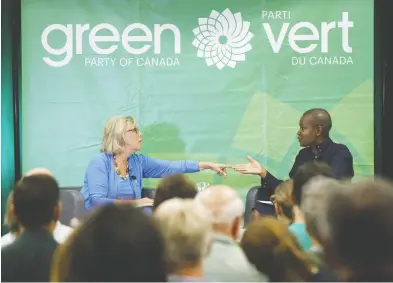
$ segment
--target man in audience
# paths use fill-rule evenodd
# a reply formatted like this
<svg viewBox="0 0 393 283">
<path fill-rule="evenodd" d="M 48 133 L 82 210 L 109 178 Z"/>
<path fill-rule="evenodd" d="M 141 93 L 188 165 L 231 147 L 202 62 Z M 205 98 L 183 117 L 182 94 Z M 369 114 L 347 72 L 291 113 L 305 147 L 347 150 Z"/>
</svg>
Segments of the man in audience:
<svg viewBox="0 0 393 283">
<path fill-rule="evenodd" d="M 6 216 L 5 215 L 6 223 L 7 227 L 8 225 L 9 232 L 1 237 L 1 247 L 4 247 L 14 242 L 14 241 L 20 234 L 22 232 L 19 224 L 16 219 L 14 215 L 13 200 L 13 192 L 11 192 L 7 201 Z M 72 228 L 62 224 L 60 221 L 57 221 L 54 231 L 53 230 L 53 235 L 56 241 L 60 244 L 64 242 L 72 232 L 73 230 Z"/>
<path fill-rule="evenodd" d="M 302 196 L 301 211 L 303 214 L 307 231 L 312 241 L 312 245 L 308 252 L 319 266 L 325 266 L 325 263 L 323 247 L 323 238 L 326 237 L 327 230 L 326 226 L 327 224 L 324 217 L 326 215 L 328 198 L 335 194 L 346 189 L 345 185 L 331 178 L 327 178 L 319 176 L 310 180 L 303 188 Z"/>
<path fill-rule="evenodd" d="M 13 203 L 15 216 L 23 232 L 13 243 L 3 248 L 1 253 L 2 263 L 2 281 L 10 282 L 21 281 L 34 281 L 49 282 L 49 272 L 53 254 L 58 244 L 53 237 L 53 232 L 60 215 L 61 210 L 59 200 L 60 189 L 56 181 L 53 177 L 46 175 L 38 174 L 26 176 L 16 184 L 13 195 Z"/>
<path fill-rule="evenodd" d="M 206 281 L 207 278 L 204 273 L 203 266 L 203 261 L 209 251 L 211 227 L 209 219 L 206 214 L 197 204 L 194 200 L 177 198 L 173 198 L 162 203 L 155 211 L 154 215 L 165 241 L 165 256 L 169 274 L 168 281 L 175 282 L 198 281 Z"/>
<path fill-rule="evenodd" d="M 234 189 L 223 185 L 212 186 L 201 192 L 196 196 L 195 201 L 201 205 L 208 214 L 208 218 L 211 220 L 214 233 L 213 236 L 213 241 L 210 254 L 206 259 L 204 265 L 206 277 L 211 278 L 217 281 L 226 282 L 265 282 L 269 280 L 265 275 L 256 270 L 248 261 L 243 251 L 236 242 L 241 228 L 242 218 L 244 211 L 244 207 L 243 203 Z"/>
<path fill-rule="evenodd" d="M 300 166 L 312 160 L 321 161 L 328 164 L 332 168 L 333 176 L 338 179 L 352 179 L 354 175 L 353 164 L 353 158 L 347 146 L 333 142 L 330 138 L 329 134 L 332 127 L 332 121 L 328 111 L 317 108 L 306 111 L 302 116 L 299 124 L 300 128 L 297 134 L 300 146 L 305 148 L 300 150 L 296 157 L 294 165 L 289 173 L 289 177 L 292 178 Z M 273 193 L 274 189 L 282 182 L 270 173 L 258 162 L 250 157 L 248 157 L 249 163 L 235 166 L 232 166 L 234 170 L 243 174 L 251 174 L 261 176 L 261 186 L 258 190 L 257 196 L 257 200 L 261 200 L 268 201 Z M 257 201 L 255 207 L 261 214 L 274 214 L 273 208 L 269 205 L 265 205 Z"/>
<path fill-rule="evenodd" d="M 312 241 L 312 246 L 307 252 L 322 272 L 319 274 L 325 277 L 323 281 L 337 281 L 336 274 L 326 265 L 325 256 L 323 245 L 329 233 L 325 216 L 328 208 L 327 206 L 329 199 L 336 194 L 344 191 L 349 188 L 349 186 L 334 179 L 319 176 L 310 180 L 303 188 L 301 210 L 304 216 L 307 231 Z"/>
<path fill-rule="evenodd" d="M 294 219 L 293 223 L 289 226 L 289 230 L 297 237 L 303 249 L 307 251 L 312 246 L 312 242 L 310 237 L 308 233 L 307 233 L 304 216 L 300 208 L 301 207 L 303 187 L 313 178 L 319 176 L 323 176 L 329 178 L 333 177 L 333 173 L 331 169 L 326 163 L 313 161 L 304 164 L 299 167 L 296 173 L 293 177 L 293 192 L 292 196 L 294 205 L 293 208 L 293 215 Z"/>
<path fill-rule="evenodd" d="M 10 232 L 6 234 L 1 237 L 1 247 L 7 246 L 13 242 L 18 235 L 22 232 L 19 224 L 14 214 L 13 197 L 13 192 L 11 192 L 7 200 L 6 214 L 5 219 L 6 217 L 6 223 L 10 231 Z M 71 233 L 72 233 L 73 229 L 63 224 L 59 221 L 57 221 L 55 228 L 53 232 L 53 236 L 58 243 L 63 243 Z M 34 168 L 26 173 L 24 177 L 35 175 L 42 175 L 53 176 L 50 171 L 45 168 Z"/>
<path fill-rule="evenodd" d="M 329 238 L 325 243 L 325 252 L 328 263 L 334 267 L 338 272 L 342 281 L 361 282 L 367 281 L 374 282 L 393 282 L 393 247 L 392 243 L 393 235 L 393 184 L 380 180 L 364 180 L 357 183 L 352 184 L 349 189 L 336 194 L 329 199 L 327 215 L 327 221 L 329 229 Z"/>
<path fill-rule="evenodd" d="M 175 175 L 170 175 L 163 178 L 159 184 L 156 191 L 153 206 L 154 211 L 159 205 L 165 201 L 176 197 L 184 199 L 192 199 L 197 195 L 197 190 L 194 183 L 190 181 L 187 177 L 182 174 L 173 174 Z"/>
</svg>

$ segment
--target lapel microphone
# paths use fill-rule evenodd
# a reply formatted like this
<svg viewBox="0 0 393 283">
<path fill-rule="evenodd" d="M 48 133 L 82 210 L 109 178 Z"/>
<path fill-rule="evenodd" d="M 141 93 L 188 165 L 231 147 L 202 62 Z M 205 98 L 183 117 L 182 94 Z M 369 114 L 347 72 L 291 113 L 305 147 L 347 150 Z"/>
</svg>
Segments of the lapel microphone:
<svg viewBox="0 0 393 283">
<path fill-rule="evenodd" d="M 128 169 L 128 174 L 130 179 L 132 180 L 136 180 L 136 176 L 132 175 L 131 171 L 132 170 Z"/>
</svg>

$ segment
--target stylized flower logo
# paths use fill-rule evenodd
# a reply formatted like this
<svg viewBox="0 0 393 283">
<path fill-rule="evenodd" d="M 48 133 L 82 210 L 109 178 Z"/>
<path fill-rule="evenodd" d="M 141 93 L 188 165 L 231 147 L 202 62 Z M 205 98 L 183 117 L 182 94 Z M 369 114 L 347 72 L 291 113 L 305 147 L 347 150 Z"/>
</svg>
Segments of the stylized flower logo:
<svg viewBox="0 0 393 283">
<path fill-rule="evenodd" d="M 252 49 L 250 41 L 254 35 L 249 31 L 250 27 L 250 23 L 242 20 L 241 13 L 233 14 L 228 8 L 221 13 L 213 10 L 208 18 L 198 18 L 199 26 L 192 31 L 196 37 L 192 44 L 199 49 L 197 55 L 199 57 L 204 57 L 208 66 L 215 64 L 220 70 L 226 66 L 233 68 L 235 67 L 237 62 L 245 60 L 245 53 Z"/>
</svg>

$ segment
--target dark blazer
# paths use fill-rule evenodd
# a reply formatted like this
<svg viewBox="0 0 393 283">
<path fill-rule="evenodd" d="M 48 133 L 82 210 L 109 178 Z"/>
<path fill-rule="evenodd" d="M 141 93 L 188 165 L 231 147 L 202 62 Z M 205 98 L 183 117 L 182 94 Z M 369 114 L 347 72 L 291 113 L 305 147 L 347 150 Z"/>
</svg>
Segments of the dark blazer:
<svg viewBox="0 0 393 283">
<path fill-rule="evenodd" d="M 311 147 L 307 147 L 300 150 L 296 158 L 292 168 L 289 173 L 289 177 L 292 178 L 300 166 L 306 163 L 314 160 L 326 163 L 332 168 L 333 176 L 338 179 L 352 179 L 354 176 L 353 159 L 352 155 L 347 146 L 333 142 L 330 138 L 329 138 L 317 146 L 318 155 L 313 154 Z M 257 198 L 259 200 L 270 200 L 270 196 L 274 193 L 274 189 L 283 181 L 278 179 L 268 172 L 267 173 L 266 177 L 261 179 L 261 187 L 258 191 Z"/>
<path fill-rule="evenodd" d="M 353 157 L 348 147 L 342 144 L 335 143 L 329 138 L 316 147 L 319 154 L 315 155 L 310 147 L 307 147 L 300 150 L 296 158 L 292 168 L 289 173 L 289 177 L 292 178 L 300 166 L 310 161 L 314 160 L 323 162 L 328 164 L 332 169 L 334 177 L 338 179 L 352 179 L 354 175 L 353 162 Z M 267 172 L 266 178 L 261 178 L 261 186 L 258 190 L 256 198 L 255 209 L 260 213 L 266 215 L 275 215 L 274 207 L 257 201 L 260 200 L 269 201 L 271 196 L 274 192 L 275 188 L 283 181 L 274 177 L 271 173 Z"/>
<path fill-rule="evenodd" d="M 1 249 L 1 282 L 38 282 L 49 282 L 50 276 L 50 270 L 52 262 L 52 258 L 58 244 L 53 237 L 53 234 L 48 231 L 41 229 L 37 230 L 26 230 L 11 244 Z"/>
</svg>

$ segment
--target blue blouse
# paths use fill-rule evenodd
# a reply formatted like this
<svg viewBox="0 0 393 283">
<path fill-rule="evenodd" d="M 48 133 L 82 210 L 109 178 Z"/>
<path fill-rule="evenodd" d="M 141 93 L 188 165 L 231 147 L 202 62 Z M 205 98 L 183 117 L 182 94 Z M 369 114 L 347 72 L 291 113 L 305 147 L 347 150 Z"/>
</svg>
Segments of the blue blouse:
<svg viewBox="0 0 393 283">
<path fill-rule="evenodd" d="M 181 173 L 189 173 L 198 172 L 199 161 L 174 161 L 158 160 L 142 154 L 134 154 L 130 156 L 128 160 L 129 164 L 129 176 L 124 180 L 118 176 L 115 170 L 113 159 L 113 155 L 108 153 L 100 153 L 93 158 L 87 168 L 84 179 L 84 183 L 81 192 L 84 198 L 86 210 L 96 205 L 108 203 L 112 203 L 117 199 L 125 195 L 132 196 L 136 199 L 141 199 L 142 181 L 143 178 L 160 178 L 170 174 Z"/>
</svg>

